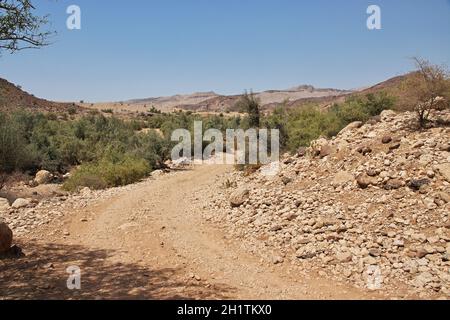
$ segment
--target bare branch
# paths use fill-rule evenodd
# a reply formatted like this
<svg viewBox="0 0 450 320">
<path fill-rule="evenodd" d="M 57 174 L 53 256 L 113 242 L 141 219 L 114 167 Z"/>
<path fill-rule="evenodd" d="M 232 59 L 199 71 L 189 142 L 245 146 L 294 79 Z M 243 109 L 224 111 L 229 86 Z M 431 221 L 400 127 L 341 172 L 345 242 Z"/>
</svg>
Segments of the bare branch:
<svg viewBox="0 0 450 320">
<path fill-rule="evenodd" d="M 39 48 L 50 44 L 46 41 L 53 33 L 49 31 L 40 31 L 41 28 L 48 23 L 47 16 L 42 17 L 35 15 L 31 12 L 35 9 L 30 0 L 0 0 L 0 53 L 3 51 L 8 51 L 12 53 L 20 50 L 32 48 Z"/>
<path fill-rule="evenodd" d="M 417 114 L 420 127 L 422 128 L 426 126 L 433 111 L 444 108 L 449 106 L 450 96 L 450 82 L 448 69 L 444 66 L 434 65 L 422 58 L 415 57 L 413 60 L 416 66 L 417 70 L 409 79 L 407 85 L 407 94 L 409 98 L 408 102 L 411 106 L 407 106 L 413 109 Z"/>
</svg>

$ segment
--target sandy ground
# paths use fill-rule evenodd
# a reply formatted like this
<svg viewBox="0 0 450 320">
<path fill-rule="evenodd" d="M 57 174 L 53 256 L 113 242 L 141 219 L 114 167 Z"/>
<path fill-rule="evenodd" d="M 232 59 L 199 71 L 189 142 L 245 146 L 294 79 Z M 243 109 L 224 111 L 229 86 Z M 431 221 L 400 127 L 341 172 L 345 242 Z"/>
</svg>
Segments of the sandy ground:
<svg viewBox="0 0 450 320">
<path fill-rule="evenodd" d="M 198 190 L 209 187 L 215 177 L 231 169 L 225 165 L 197 167 L 193 170 L 174 173 L 145 182 L 132 192 L 125 191 L 112 199 L 95 201 L 82 210 L 67 213 L 65 219 L 35 231 L 31 236 L 17 240 L 27 255 L 24 259 L 0 261 L 0 299 L 207 299 L 376 299 L 381 297 L 373 293 L 359 290 L 322 279 L 312 274 L 307 278 L 302 278 L 288 265 L 274 265 L 266 263 L 242 250 L 236 240 L 226 238 L 220 227 L 204 220 L 201 213 L 203 209 L 192 203 L 194 197 L 202 200 L 206 208 L 208 202 Z M 71 266 L 78 266 L 81 270 L 81 290 L 68 290 L 66 284 L 69 275 L 65 270 Z"/>
</svg>

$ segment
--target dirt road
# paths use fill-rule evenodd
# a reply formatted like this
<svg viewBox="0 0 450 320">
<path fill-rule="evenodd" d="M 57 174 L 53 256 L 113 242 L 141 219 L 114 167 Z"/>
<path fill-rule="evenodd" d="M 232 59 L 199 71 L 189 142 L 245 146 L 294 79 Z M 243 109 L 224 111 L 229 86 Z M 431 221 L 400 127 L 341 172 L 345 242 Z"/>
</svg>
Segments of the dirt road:
<svg viewBox="0 0 450 320">
<path fill-rule="evenodd" d="M 201 190 L 209 187 L 215 177 L 231 169 L 225 166 L 202 166 L 189 171 L 178 172 L 144 182 L 131 192 L 124 191 L 112 199 L 95 201 L 83 210 L 67 213 L 65 220 L 35 231 L 33 238 L 24 238 L 19 241 L 27 255 L 24 259 L 1 262 L 0 298 L 95 299 L 306 299 L 358 299 L 377 298 L 368 293 L 334 283 L 313 275 L 308 279 L 297 276 L 289 264 L 274 265 L 264 262 L 242 250 L 236 240 L 226 238 L 220 228 L 203 219 L 201 213 L 204 209 L 193 203 L 192 198 L 201 199 L 207 208 L 208 199 L 204 199 Z M 77 265 L 81 270 L 82 290 L 67 290 L 66 283 L 68 276 L 66 268 Z M 54 229 L 64 230 L 65 237 L 58 236 Z"/>
</svg>

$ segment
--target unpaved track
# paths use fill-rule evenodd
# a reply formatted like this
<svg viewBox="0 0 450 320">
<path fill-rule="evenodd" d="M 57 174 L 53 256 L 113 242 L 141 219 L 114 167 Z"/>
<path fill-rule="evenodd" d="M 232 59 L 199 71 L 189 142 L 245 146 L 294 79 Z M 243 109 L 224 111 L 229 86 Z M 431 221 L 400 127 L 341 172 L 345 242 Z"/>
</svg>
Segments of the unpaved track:
<svg viewBox="0 0 450 320">
<path fill-rule="evenodd" d="M 124 192 L 109 200 L 98 200 L 82 210 L 68 214 L 62 223 L 48 226 L 35 232 L 35 240 L 21 238 L 21 244 L 29 253 L 26 259 L 7 264 L 9 272 L 0 286 L 0 298 L 101 299 L 331 299 L 358 299 L 377 298 L 374 295 L 328 281 L 312 275 L 309 279 L 301 278 L 289 264 L 271 265 L 243 251 L 235 239 L 226 239 L 220 227 L 213 225 L 202 218 L 201 210 L 206 210 L 192 203 L 193 196 L 207 203 L 201 191 L 209 187 L 216 177 L 231 168 L 219 165 L 197 167 L 193 170 L 175 173 L 142 183 L 132 191 Z M 82 290 L 69 291 L 66 287 L 66 267 L 75 265 L 82 269 Z M 56 236 L 55 229 L 66 230 L 66 237 Z"/>
</svg>

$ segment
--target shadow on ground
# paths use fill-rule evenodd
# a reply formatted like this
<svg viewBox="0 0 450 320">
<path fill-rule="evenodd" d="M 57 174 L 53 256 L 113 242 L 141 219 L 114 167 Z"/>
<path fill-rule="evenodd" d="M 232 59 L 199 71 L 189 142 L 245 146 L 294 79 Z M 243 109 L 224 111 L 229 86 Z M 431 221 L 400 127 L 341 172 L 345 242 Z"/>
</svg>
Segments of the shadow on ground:
<svg viewBox="0 0 450 320">
<path fill-rule="evenodd" d="M 74 246 L 50 244 L 34 244 L 21 245 L 27 257 L 15 259 L 0 259 L 0 299 L 81 299 L 131 299 L 136 300 L 149 299 L 153 300 L 184 299 L 227 299 L 233 294 L 233 290 L 225 286 L 210 286 L 194 279 L 187 279 L 182 271 L 175 268 L 165 269 L 153 269 L 134 264 L 111 263 L 106 260 L 114 256 L 114 251 L 88 249 L 82 246 Z M 78 266 L 81 270 L 81 290 L 67 290 L 67 280 L 69 275 L 65 270 L 71 266 Z"/>
</svg>

